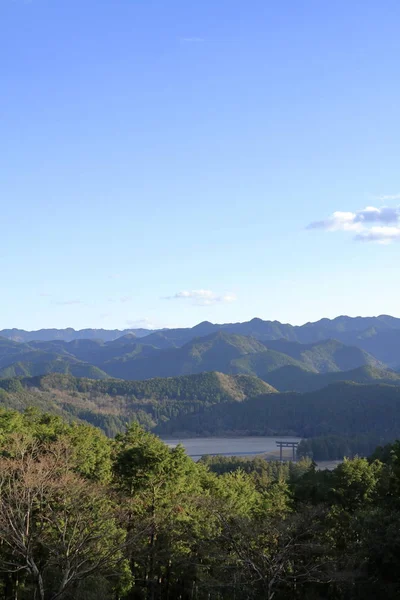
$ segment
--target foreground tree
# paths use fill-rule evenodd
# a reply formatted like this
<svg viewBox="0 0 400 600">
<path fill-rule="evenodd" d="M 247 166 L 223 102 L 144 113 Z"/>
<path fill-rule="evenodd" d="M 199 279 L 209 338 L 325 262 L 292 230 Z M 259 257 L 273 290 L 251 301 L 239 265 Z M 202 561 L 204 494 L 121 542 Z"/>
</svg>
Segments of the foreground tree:
<svg viewBox="0 0 400 600">
<path fill-rule="evenodd" d="M 9 575 L 26 590 L 27 597 L 39 600 L 62 600 L 72 593 L 74 598 L 79 598 L 79 588 L 85 580 L 95 575 L 111 579 L 117 584 L 126 571 L 122 551 L 125 540 L 125 532 L 118 526 L 113 505 L 100 485 L 90 482 L 73 472 L 68 458 L 70 450 L 61 442 L 43 445 L 31 444 L 27 450 L 15 456 L 0 459 L 0 571 Z"/>
</svg>

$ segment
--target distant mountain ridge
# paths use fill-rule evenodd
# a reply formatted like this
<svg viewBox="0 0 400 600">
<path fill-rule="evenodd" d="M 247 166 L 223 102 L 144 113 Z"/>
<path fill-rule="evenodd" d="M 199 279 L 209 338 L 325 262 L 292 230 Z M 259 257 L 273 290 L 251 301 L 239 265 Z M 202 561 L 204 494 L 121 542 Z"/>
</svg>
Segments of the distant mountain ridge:
<svg viewBox="0 0 400 600">
<path fill-rule="evenodd" d="M 286 339 L 304 344 L 334 338 L 349 344 L 347 337 L 350 333 L 354 337 L 369 331 L 375 335 L 380 332 L 394 330 L 400 331 L 400 319 L 387 315 L 382 315 L 375 317 L 357 317 L 339 316 L 333 319 L 324 318 L 314 322 L 309 322 L 299 326 L 274 321 L 255 318 L 247 322 L 216 324 L 206 321 L 200 323 L 190 328 L 151 330 L 140 328 L 134 328 L 122 330 L 90 329 L 75 330 L 71 328 L 61 329 L 43 329 L 35 331 L 27 331 L 20 329 L 6 329 L 0 330 L 0 336 L 20 342 L 61 340 L 66 341 L 71 341 L 75 339 L 101 339 L 105 341 L 111 341 L 123 336 L 131 334 L 141 338 L 159 333 L 173 345 L 182 345 L 191 339 L 208 335 L 220 330 L 264 340 Z"/>
<path fill-rule="evenodd" d="M 139 338 L 149 334 L 153 331 L 144 328 L 120 330 L 89 329 L 76 330 L 72 328 L 58 329 L 54 328 L 50 329 L 42 329 L 34 331 L 30 331 L 14 328 L 0 330 L 0 336 L 18 342 L 45 341 L 51 341 L 55 340 L 70 341 L 81 339 L 100 339 L 104 341 L 112 341 L 120 337 L 127 335 L 132 334 Z"/>
<path fill-rule="evenodd" d="M 360 384 L 382 384 L 396 386 L 400 386 L 400 373 L 385 369 L 378 368 L 368 365 L 362 366 L 352 370 L 321 373 L 317 373 L 301 368 L 289 365 L 276 370 L 269 374 L 268 379 L 269 383 L 281 392 L 289 392 L 294 391 L 303 393 L 320 390 L 334 383 L 343 382 L 350 382 Z"/>
<path fill-rule="evenodd" d="M 92 339 L 75 340 L 68 342 L 61 340 L 20 343 L 0 337 L 0 378 L 19 377 L 30 377 L 55 373 L 100 380 L 110 378 L 128 380 L 150 380 L 156 378 L 167 378 L 217 371 L 226 375 L 246 375 L 256 377 L 282 391 L 306 391 L 319 388 L 331 382 L 349 380 L 360 381 L 393 383 L 394 378 L 381 363 L 370 354 L 355 346 L 348 346 L 336 340 L 327 340 L 310 344 L 302 344 L 285 340 L 271 340 L 264 342 L 248 336 L 233 334 L 220 330 L 209 335 L 193 339 L 179 347 L 157 347 L 143 343 L 146 338 L 139 339 L 129 334 L 108 342 Z M 159 340 L 163 346 L 164 335 L 151 334 L 155 344 Z M 358 373 L 357 368 L 367 367 L 373 370 L 367 375 Z"/>
<path fill-rule="evenodd" d="M 256 318 L 244 323 L 215 324 L 205 321 L 191 328 L 152 330 L 141 329 L 119 330 L 86 329 L 77 331 L 71 328 L 63 330 L 50 329 L 31 332 L 15 329 L 3 330 L 0 339 L 0 377 L 28 377 L 56 372 L 94 379 L 119 378 L 127 380 L 143 380 L 158 377 L 170 377 L 217 371 L 230 375 L 242 374 L 255 376 L 283 391 L 310 391 L 331 382 L 349 380 L 375 382 L 393 382 L 394 378 L 388 371 L 400 370 L 400 320 L 386 315 L 375 317 L 339 317 L 296 326 Z M 367 375 L 356 371 L 362 367 L 374 369 Z M 344 375 L 325 377 L 321 375 L 340 372 Z M 21 341 L 25 337 L 30 341 Z"/>
</svg>

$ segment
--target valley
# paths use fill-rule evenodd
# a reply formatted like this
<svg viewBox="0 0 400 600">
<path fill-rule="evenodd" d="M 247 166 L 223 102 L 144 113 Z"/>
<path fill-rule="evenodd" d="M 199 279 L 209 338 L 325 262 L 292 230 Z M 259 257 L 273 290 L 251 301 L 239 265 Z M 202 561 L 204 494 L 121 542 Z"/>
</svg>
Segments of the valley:
<svg viewBox="0 0 400 600">
<path fill-rule="evenodd" d="M 336 459 L 346 454 L 366 453 L 377 445 L 391 441 L 400 435 L 400 422 L 397 415 L 400 404 L 400 373 L 391 366 L 400 364 L 400 344 L 396 344 L 400 320 L 387 317 L 368 319 L 341 317 L 332 321 L 324 320 L 298 328 L 257 319 L 244 323 L 221 325 L 202 323 L 190 329 L 149 332 L 143 331 L 111 332 L 66 330 L 43 332 L 6 332 L 9 336 L 0 338 L 0 406 L 22 411 L 34 408 L 99 427 L 110 437 L 120 432 L 132 421 L 161 436 L 200 437 L 215 436 L 293 436 L 315 441 L 302 443 L 302 452 L 319 458 Z M 9 337 L 29 338 L 31 334 L 43 339 L 18 341 Z M 104 335 L 104 339 L 94 338 L 95 334 Z"/>
</svg>

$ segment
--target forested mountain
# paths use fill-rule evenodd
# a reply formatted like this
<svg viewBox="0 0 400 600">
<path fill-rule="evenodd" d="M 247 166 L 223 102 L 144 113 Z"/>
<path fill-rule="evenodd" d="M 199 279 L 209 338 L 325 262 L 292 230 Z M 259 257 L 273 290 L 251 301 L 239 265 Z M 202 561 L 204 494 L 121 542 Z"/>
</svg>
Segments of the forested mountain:
<svg viewBox="0 0 400 600">
<path fill-rule="evenodd" d="M 370 366 L 363 366 L 352 370 L 340 372 L 316 373 L 305 369 L 301 367 L 291 366 L 285 366 L 268 374 L 268 382 L 281 392 L 293 391 L 302 392 L 313 391 L 321 389 L 333 383 L 343 381 L 352 382 L 362 384 L 377 384 L 400 385 L 400 373 L 390 370 L 377 368 Z"/>
<path fill-rule="evenodd" d="M 268 383 L 272 380 L 279 382 L 279 389 L 304 389 L 301 376 L 303 371 L 321 373 L 355 369 L 362 366 L 383 367 L 373 356 L 356 347 L 347 346 L 340 342 L 331 340 L 309 344 L 279 340 L 263 342 L 251 337 L 219 331 L 207 336 L 197 338 L 180 347 L 165 347 L 161 349 L 142 342 L 130 333 L 108 343 L 101 340 L 75 340 L 68 342 L 62 340 L 42 341 L 33 341 L 28 344 L 20 343 L 0 337 L 0 377 L 22 376 L 26 377 L 56 372 L 97 379 L 110 377 L 131 380 L 150 379 L 156 377 L 171 377 L 210 371 L 217 371 L 229 374 L 245 374 L 259 377 Z M 296 378 L 292 377 L 285 382 L 281 378 L 298 373 L 301 387 L 288 388 L 289 381 L 295 382 Z M 155 333 L 153 339 L 163 345 L 163 333 Z"/>
<path fill-rule="evenodd" d="M 257 378 L 240 375 L 230 376 L 220 373 L 202 373 L 197 375 L 144 381 L 126 381 L 110 379 L 99 381 L 57 374 L 40 377 L 17 379 L 0 379 L 0 405 L 7 408 L 23 410 L 31 406 L 72 419 L 78 419 L 95 425 L 103 429 L 109 436 L 124 429 L 125 425 L 132 420 L 138 421 L 150 429 L 161 423 L 185 413 L 200 411 L 214 403 L 239 402 L 262 395 L 277 392 L 274 388 Z"/>
<path fill-rule="evenodd" d="M 362 332 L 362 333 L 351 339 L 349 335 L 348 338 L 352 343 L 368 352 L 371 352 L 377 359 L 393 369 L 400 370 L 400 330 L 390 330 L 378 331 L 374 328 Z"/>
<path fill-rule="evenodd" d="M 36 353 L 31 361 L 28 356 L 24 361 L 16 362 L 9 366 L 0 369 L 0 378 L 21 377 L 29 377 L 54 373 L 70 374 L 77 377 L 87 377 L 93 379 L 107 379 L 109 375 L 97 367 L 83 362 L 66 357 L 61 359 L 58 355 L 54 355 L 47 353 L 43 353 L 40 357 Z"/>
<path fill-rule="evenodd" d="M 146 357 L 139 356 L 127 360 L 117 358 L 104 365 L 114 377 L 145 379 L 153 377 L 164 377 L 196 373 L 215 370 L 227 373 L 244 373 L 258 376 L 256 370 L 241 365 L 240 358 L 251 356 L 260 356 L 266 372 L 284 364 L 299 364 L 290 357 L 267 350 L 262 343 L 253 338 L 220 332 L 201 338 L 196 338 L 179 348 L 167 349 Z"/>
<path fill-rule="evenodd" d="M 294 326 L 276 321 L 266 321 L 256 318 L 244 323 L 213 324 L 209 322 L 203 322 L 191 328 L 167 329 L 152 331 L 144 329 L 116 330 L 87 329 L 76 331 L 71 328 L 61 330 L 51 329 L 29 332 L 17 329 L 1 330 L 0 336 L 19 342 L 46 341 L 59 340 L 63 341 L 84 340 L 88 339 L 109 342 L 125 336 L 140 338 L 140 343 L 160 349 L 180 347 L 197 338 L 211 335 L 221 331 L 225 333 L 251 337 L 263 342 L 286 340 L 308 345 L 332 339 L 360 348 L 371 354 L 378 360 L 391 368 L 400 368 L 400 319 L 385 315 L 377 317 L 354 317 L 341 316 L 334 319 L 322 319 L 313 323 L 307 323 L 301 326 Z M 271 346 L 270 350 L 283 350 Z M 346 366 L 346 371 L 354 367 Z"/>
<path fill-rule="evenodd" d="M 41 375 L 49 373 L 69 373 L 78 377 L 87 377 L 95 379 L 101 379 L 109 376 L 96 366 L 81 360 L 72 354 L 53 346 L 57 343 L 52 343 L 52 347 L 43 350 L 36 347 L 25 344 L 18 343 L 4 338 L 0 338 L 0 378 Z"/>
<path fill-rule="evenodd" d="M 0 406 L 22 410 L 31 406 L 72 419 L 78 419 L 100 427 L 110 436 L 122 430 L 129 421 L 136 420 L 144 426 L 161 434 L 176 435 L 294 435 L 307 438 L 322 436 L 340 436 L 349 439 L 368 435 L 369 448 L 380 443 L 393 440 L 400 435 L 400 376 L 389 371 L 384 378 L 382 372 L 366 367 L 348 374 L 364 384 L 338 381 L 314 392 L 298 393 L 277 393 L 275 388 L 254 377 L 243 375 L 232 376 L 213 372 L 186 376 L 140 381 L 127 381 L 114 379 L 94 380 L 57 374 L 40 377 L 0 379 Z M 341 377 L 339 373 L 318 374 L 304 372 L 311 377 L 321 378 L 321 383 L 330 383 L 330 378 Z"/>
<path fill-rule="evenodd" d="M 362 365 L 379 366 L 379 361 L 364 351 L 354 346 L 348 346 L 341 342 L 332 339 L 315 342 L 311 344 L 302 344 L 281 339 L 272 341 L 265 342 L 266 348 L 288 355 L 300 362 L 307 368 L 318 373 L 322 373 L 351 370 L 357 368 Z"/>
<path fill-rule="evenodd" d="M 400 386 L 378 385 L 365 385 L 339 382 L 317 391 L 303 394 L 294 393 L 274 394 L 252 398 L 242 403 L 230 403 L 222 405 L 215 405 L 194 414 L 182 415 L 156 427 L 156 431 L 163 434 L 216 435 L 236 434 L 257 435 L 295 435 L 301 437 L 312 437 L 326 435 L 334 435 L 349 436 L 373 433 L 379 441 L 391 441 L 400 435 Z"/>
</svg>

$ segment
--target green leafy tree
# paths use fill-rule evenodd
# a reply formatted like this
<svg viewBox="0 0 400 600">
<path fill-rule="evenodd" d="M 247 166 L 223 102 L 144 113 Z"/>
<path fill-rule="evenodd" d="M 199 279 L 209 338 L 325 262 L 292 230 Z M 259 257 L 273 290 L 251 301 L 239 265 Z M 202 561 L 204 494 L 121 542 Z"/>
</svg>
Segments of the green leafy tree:
<svg viewBox="0 0 400 600">
<path fill-rule="evenodd" d="M 40 600 L 61 600 L 74 591 L 75 597 L 79 598 L 79 587 L 83 581 L 96 575 L 116 580 L 124 574 L 122 549 L 125 543 L 125 533 L 118 525 L 114 508 L 103 488 L 97 484 L 90 482 L 74 472 L 63 442 L 55 442 L 47 445 L 39 444 L 31 446 L 21 454 L 0 459 L 0 540 L 2 545 L 0 555 L 0 570 L 7 574 L 18 574 L 23 580 L 24 587 Z"/>
</svg>

